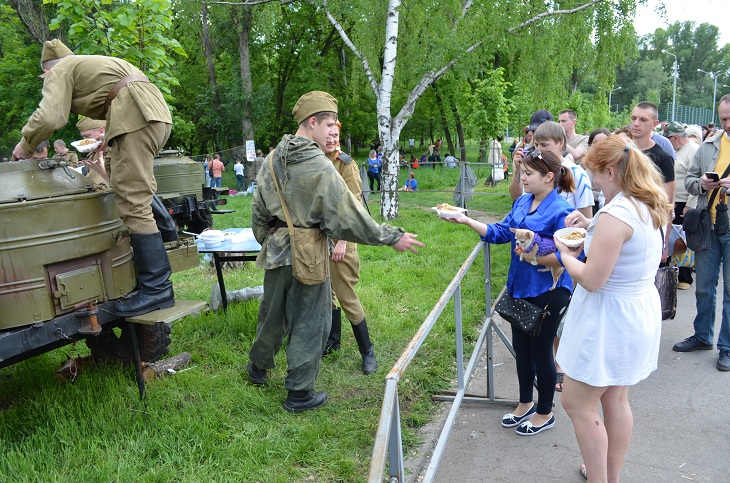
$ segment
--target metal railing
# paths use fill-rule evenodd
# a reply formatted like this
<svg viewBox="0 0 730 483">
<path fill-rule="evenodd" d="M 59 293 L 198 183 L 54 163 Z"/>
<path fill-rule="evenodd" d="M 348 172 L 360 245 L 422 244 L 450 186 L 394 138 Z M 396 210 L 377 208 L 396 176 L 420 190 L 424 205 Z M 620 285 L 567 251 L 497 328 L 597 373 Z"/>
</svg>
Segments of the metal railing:
<svg viewBox="0 0 730 483">
<path fill-rule="evenodd" d="M 492 329 L 496 332 L 514 356 L 514 350 L 503 332 L 492 320 L 490 244 L 481 241 L 476 246 L 460 268 L 386 377 L 384 397 L 372 455 L 368 483 L 381 483 L 384 478 L 386 460 L 388 464 L 390 482 L 403 482 L 405 475 L 398 391 L 398 382 L 453 296 L 454 302 L 457 379 L 457 389 L 451 407 L 422 481 L 431 483 L 435 475 L 467 386 L 478 360 L 480 350 L 486 339 L 487 361 L 487 376 L 488 380 L 486 401 L 497 402 L 494 397 L 492 338 Z M 461 283 L 482 249 L 485 279 L 486 322 L 481 331 L 468 364 L 464 368 L 461 302 Z"/>
</svg>

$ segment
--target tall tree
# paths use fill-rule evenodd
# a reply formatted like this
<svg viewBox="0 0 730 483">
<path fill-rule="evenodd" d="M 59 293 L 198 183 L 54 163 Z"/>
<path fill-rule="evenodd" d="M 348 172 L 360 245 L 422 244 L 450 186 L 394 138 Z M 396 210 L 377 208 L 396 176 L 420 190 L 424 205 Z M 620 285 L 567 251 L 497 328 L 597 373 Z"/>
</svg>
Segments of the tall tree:
<svg viewBox="0 0 730 483">
<path fill-rule="evenodd" d="M 323 7 L 328 19 L 337 30 L 345 43 L 360 61 L 376 100 L 378 129 L 384 152 L 383 188 L 381 192 L 381 216 L 387 219 L 396 218 L 398 211 L 397 179 L 398 171 L 398 144 L 401 131 L 414 111 L 416 103 L 431 85 L 453 67 L 475 52 L 489 52 L 489 45 L 507 42 L 510 35 L 527 32 L 532 33 L 529 28 L 535 24 L 548 31 L 552 19 L 584 11 L 583 22 L 598 28 L 607 24 L 596 21 L 599 16 L 591 11 L 604 0 L 595 0 L 562 10 L 546 10 L 542 7 L 514 2 L 494 4 L 475 4 L 470 0 L 418 5 L 421 9 L 408 8 L 409 17 L 403 21 L 408 42 L 400 42 L 401 0 L 389 0 L 385 10 L 380 2 L 364 2 L 359 7 L 346 3 L 324 2 Z M 604 7 L 599 14 L 623 20 L 632 9 L 634 0 L 626 0 L 618 5 L 629 4 L 631 8 Z M 404 69 L 401 64 L 398 72 L 404 72 L 407 80 L 396 80 L 396 61 L 403 52 L 409 61 Z M 450 25 L 449 42 L 443 42 L 441 35 L 432 25 Z M 348 35 L 342 22 L 353 25 L 354 34 Z M 523 22 L 513 26 L 507 12 L 514 18 L 524 18 Z M 402 102 L 402 107 L 394 114 L 394 102 Z M 383 25 L 383 18 L 371 12 L 386 11 Z M 385 42 L 372 42 L 379 35 Z M 371 65 L 380 65 L 380 71 L 376 72 Z M 600 31 L 599 36 L 609 34 Z"/>
</svg>

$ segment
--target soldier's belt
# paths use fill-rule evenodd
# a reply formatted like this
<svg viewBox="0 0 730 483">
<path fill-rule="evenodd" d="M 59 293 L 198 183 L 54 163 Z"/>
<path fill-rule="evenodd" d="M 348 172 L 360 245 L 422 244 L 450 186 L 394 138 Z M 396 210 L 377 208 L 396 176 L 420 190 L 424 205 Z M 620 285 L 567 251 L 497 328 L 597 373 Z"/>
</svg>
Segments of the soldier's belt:
<svg viewBox="0 0 730 483">
<path fill-rule="evenodd" d="M 124 78 L 117 83 L 110 91 L 105 102 L 106 110 L 107 112 L 112 102 L 121 90 L 129 84 L 135 82 L 149 82 L 149 79 L 144 75 L 139 76 L 129 76 Z"/>
</svg>

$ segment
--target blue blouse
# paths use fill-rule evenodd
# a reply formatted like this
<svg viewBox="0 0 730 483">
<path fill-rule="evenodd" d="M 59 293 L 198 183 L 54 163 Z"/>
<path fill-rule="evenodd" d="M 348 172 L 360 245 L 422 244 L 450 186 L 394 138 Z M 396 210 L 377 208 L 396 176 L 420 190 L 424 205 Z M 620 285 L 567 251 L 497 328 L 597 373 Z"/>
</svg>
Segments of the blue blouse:
<svg viewBox="0 0 730 483">
<path fill-rule="evenodd" d="M 368 171 L 369 171 L 374 174 L 378 174 L 380 166 L 382 166 L 382 162 L 381 158 L 378 157 L 375 159 L 368 158 Z"/>
<path fill-rule="evenodd" d="M 538 234 L 542 237 L 552 239 L 554 232 L 565 227 L 564 219 L 575 209 L 565 199 L 559 196 L 556 188 L 545 198 L 533 212 L 529 211 L 535 196 L 531 194 L 525 194 L 516 200 L 511 211 L 502 222 L 488 225 L 486 234 L 481 240 L 494 244 L 501 244 L 510 242 L 512 247 L 510 268 L 508 272 L 507 289 L 508 293 L 515 298 L 536 297 L 548 291 L 554 282 L 550 270 L 538 271 L 547 267 L 519 261 L 519 256 L 514 252 L 515 244 L 515 236 L 509 228 L 517 228 L 528 229 Z M 558 287 L 565 287 L 572 293 L 572 279 L 565 270 L 559 281 Z"/>
</svg>

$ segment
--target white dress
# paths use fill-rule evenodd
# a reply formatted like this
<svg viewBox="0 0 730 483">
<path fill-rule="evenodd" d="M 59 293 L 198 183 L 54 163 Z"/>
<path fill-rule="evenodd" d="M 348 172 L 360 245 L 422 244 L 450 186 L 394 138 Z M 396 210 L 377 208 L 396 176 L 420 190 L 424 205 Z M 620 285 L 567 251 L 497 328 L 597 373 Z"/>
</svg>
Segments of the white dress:
<svg viewBox="0 0 730 483">
<path fill-rule="evenodd" d="M 661 329 L 661 306 L 658 292 L 654 284 L 655 276 L 661 259 L 662 243 L 660 231 L 652 226 L 647 207 L 636 200 L 640 210 L 620 192 L 613 200 L 598 212 L 589 225 L 585 245 L 585 251 L 588 257 L 601 255 L 590 252 L 590 246 L 596 221 L 602 216 L 613 216 L 627 224 L 633 229 L 633 235 L 622 247 L 616 264 L 604 286 L 594 292 L 589 292 L 581 286 L 577 285 L 565 317 L 565 323 L 556 359 L 565 373 L 571 378 L 596 387 L 634 385 L 645 378 L 657 368 Z"/>
</svg>

